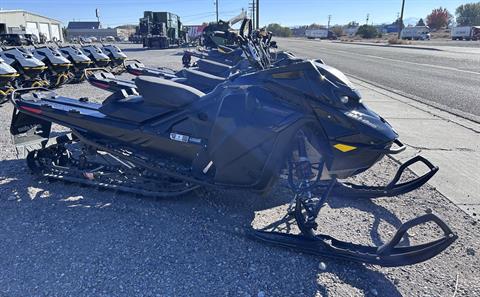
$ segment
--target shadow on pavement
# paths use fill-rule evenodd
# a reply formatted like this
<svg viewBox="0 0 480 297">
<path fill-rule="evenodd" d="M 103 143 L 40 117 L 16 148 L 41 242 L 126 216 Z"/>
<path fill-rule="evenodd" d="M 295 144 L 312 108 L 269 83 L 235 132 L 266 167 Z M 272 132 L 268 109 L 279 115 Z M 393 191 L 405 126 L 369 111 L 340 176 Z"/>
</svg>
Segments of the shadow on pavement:
<svg viewBox="0 0 480 297">
<path fill-rule="evenodd" d="M 228 295 L 239 295 L 240 291 L 256 295 L 259 290 L 275 296 L 288 292 L 294 296 L 329 296 L 328 288 L 318 281 L 320 274 L 329 273 L 332 278 L 369 294 L 369 284 L 380 287 L 384 296 L 400 296 L 394 285 L 381 273 L 366 266 L 342 261 L 326 261 L 328 269 L 322 272 L 318 267 L 318 257 L 303 255 L 284 249 L 266 246 L 248 239 L 241 230 L 249 227 L 257 212 L 285 205 L 290 199 L 283 189 L 277 190 L 265 197 L 243 191 L 216 191 L 190 194 L 183 197 L 164 199 L 143 198 L 57 182 L 51 183 L 42 179 L 35 179 L 29 174 L 24 160 L 0 160 L 1 201 L 0 213 L 3 220 L 3 229 L 0 240 L 2 270 L 16 271 L 16 279 L 23 284 L 22 294 L 34 292 L 34 287 L 41 283 L 52 283 L 62 274 L 62 283 L 51 288 L 49 292 L 94 292 L 105 288 L 114 295 L 135 295 L 133 288 L 141 287 L 146 293 L 160 292 L 169 295 L 185 295 L 194 291 L 200 295 L 223 292 Z M 329 204 L 334 208 L 351 207 L 352 202 L 337 199 Z M 366 202 L 353 203 L 367 212 L 369 207 L 362 207 Z M 385 210 L 381 212 L 382 219 L 390 214 Z M 398 225 L 398 219 L 388 221 Z M 15 201 L 6 198 L 16 196 Z"/>
</svg>

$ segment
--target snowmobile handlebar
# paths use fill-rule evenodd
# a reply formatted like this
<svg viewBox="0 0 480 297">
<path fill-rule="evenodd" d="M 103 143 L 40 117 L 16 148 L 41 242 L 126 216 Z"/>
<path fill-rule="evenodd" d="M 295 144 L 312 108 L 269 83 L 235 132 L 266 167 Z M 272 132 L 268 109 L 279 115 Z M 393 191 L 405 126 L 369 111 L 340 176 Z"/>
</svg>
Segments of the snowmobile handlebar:
<svg viewBox="0 0 480 297">
<path fill-rule="evenodd" d="M 123 66 L 125 67 L 127 66 L 127 62 L 134 62 L 138 63 L 143 64 L 140 60 L 136 59 L 126 59 L 124 60 L 123 61 Z"/>
<path fill-rule="evenodd" d="M 16 95 L 20 93 L 27 93 L 31 91 L 37 90 L 46 91 L 51 91 L 47 88 L 43 87 L 31 87 L 27 88 L 23 88 L 15 89 L 11 92 L 10 96 L 10 100 L 14 106 L 18 106 L 16 104 Z"/>
<path fill-rule="evenodd" d="M 239 35 L 243 38 L 247 39 L 250 37 L 253 30 L 253 28 L 252 21 L 248 18 L 244 18 L 244 20 L 243 20 L 239 31 Z M 247 31 L 244 30 L 247 29 Z"/>
<path fill-rule="evenodd" d="M 87 68 L 83 70 L 84 76 L 84 77 L 88 79 L 89 76 L 95 71 L 100 71 L 109 73 L 111 72 L 107 69 L 103 67 L 97 67 L 95 68 Z"/>
</svg>

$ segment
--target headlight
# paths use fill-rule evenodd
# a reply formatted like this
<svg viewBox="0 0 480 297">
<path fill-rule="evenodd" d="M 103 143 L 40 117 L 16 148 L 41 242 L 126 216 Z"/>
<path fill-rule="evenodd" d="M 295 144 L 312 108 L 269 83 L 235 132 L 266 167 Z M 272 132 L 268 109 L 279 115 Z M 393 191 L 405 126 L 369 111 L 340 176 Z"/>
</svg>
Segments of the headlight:
<svg viewBox="0 0 480 297">
<path fill-rule="evenodd" d="M 347 96 L 340 96 L 340 100 L 343 104 L 347 104 L 349 101 L 349 97 Z"/>
</svg>

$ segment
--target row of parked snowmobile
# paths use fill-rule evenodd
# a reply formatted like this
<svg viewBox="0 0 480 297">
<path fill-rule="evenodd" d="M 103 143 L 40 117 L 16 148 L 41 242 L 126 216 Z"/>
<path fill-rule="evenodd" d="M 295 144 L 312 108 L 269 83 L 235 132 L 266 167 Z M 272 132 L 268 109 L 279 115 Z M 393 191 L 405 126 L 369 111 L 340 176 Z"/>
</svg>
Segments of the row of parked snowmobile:
<svg viewBox="0 0 480 297">
<path fill-rule="evenodd" d="M 102 103 L 91 102 L 85 98 L 67 98 L 42 87 L 15 90 L 9 97 L 15 108 L 10 129 L 17 148 L 25 152 L 27 165 L 34 174 L 45 178 L 146 196 L 163 197 L 181 196 L 198 189 L 240 189 L 266 193 L 280 180 L 279 186 L 288 188 L 292 195 L 284 223 L 296 222 L 300 234 L 291 234 L 272 229 L 281 222 L 261 230 L 252 228 L 248 234 L 259 241 L 325 257 L 384 266 L 409 265 L 425 261 L 441 253 L 455 241 L 457 236 L 438 216 L 430 212 L 406 222 L 400 226 L 392 238 L 380 246 L 371 246 L 342 241 L 318 232 L 319 216 L 322 207 L 332 199 L 371 199 L 401 195 L 419 188 L 435 175 L 439 168 L 419 155 L 405 162 L 386 186 L 352 184 L 348 179 L 368 170 L 383 157 L 403 152 L 406 147 L 390 124 L 364 104 L 359 93 L 343 73 L 319 60 L 310 60 L 297 57 L 290 53 L 277 51 L 271 33 L 252 29 L 251 21 L 245 18 L 239 32 L 220 32 L 236 40 L 237 47 L 185 52 L 182 60 L 187 67 L 179 71 L 165 68 L 149 68 L 139 62 L 130 64 L 126 70 L 137 76 L 134 81 L 120 80 L 106 71 L 92 72 L 87 75 L 91 84 L 113 91 Z M 436 224 L 442 232 L 437 240 L 410 245 L 407 231 L 422 224 Z M 426 169 L 424 175 L 407 180 L 401 175 L 413 164 L 423 164 Z M 52 123 L 67 127 L 70 132 L 50 134 Z"/>
<path fill-rule="evenodd" d="M 32 49 L 24 47 L 0 47 L 0 101 L 3 101 L 14 89 L 32 87 L 47 87 L 51 89 L 57 88 L 66 83 L 77 83 L 84 80 L 84 69 L 91 67 L 105 67 L 114 72 L 119 73 L 123 70 L 123 63 L 128 57 L 115 45 L 84 45 L 80 46 L 72 45 L 57 45 L 52 45 L 36 46 Z"/>
</svg>

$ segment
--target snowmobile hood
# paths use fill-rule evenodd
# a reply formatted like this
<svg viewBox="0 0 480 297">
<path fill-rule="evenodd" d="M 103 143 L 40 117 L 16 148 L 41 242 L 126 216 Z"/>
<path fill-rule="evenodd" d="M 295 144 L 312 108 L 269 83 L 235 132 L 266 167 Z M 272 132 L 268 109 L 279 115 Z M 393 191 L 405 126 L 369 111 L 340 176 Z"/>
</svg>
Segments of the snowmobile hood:
<svg viewBox="0 0 480 297">
<path fill-rule="evenodd" d="M 111 57 L 111 58 L 116 59 L 126 59 L 127 57 L 117 46 L 113 45 L 108 45 L 103 47 L 103 51 Z"/>
<path fill-rule="evenodd" d="M 9 65 L 12 65 L 15 61 L 15 59 L 7 57 L 4 51 L 0 47 L 0 60 L 1 58 L 3 62 Z"/>
<path fill-rule="evenodd" d="M 39 59 L 35 58 L 31 52 L 24 48 L 13 48 L 11 49 L 5 50 L 2 52 L 2 58 L 6 60 L 8 64 L 10 64 L 7 59 L 4 58 L 5 57 L 12 59 L 16 61 L 24 68 L 28 68 L 45 67 L 45 64 L 41 61 Z"/>
<path fill-rule="evenodd" d="M 86 56 L 90 57 L 93 60 L 97 61 L 101 61 L 110 60 L 108 56 L 104 53 L 102 51 L 99 47 L 92 45 L 88 45 L 90 46 L 86 46 L 82 47 L 82 50 Z"/>
<path fill-rule="evenodd" d="M 67 58 L 71 61 L 75 63 L 82 63 L 91 62 L 91 59 L 87 56 L 79 49 L 71 46 L 66 46 L 68 47 L 63 47 L 59 49 L 62 55 Z"/>
<path fill-rule="evenodd" d="M 38 59 L 42 61 L 44 61 L 48 60 L 51 64 L 56 65 L 60 64 L 64 65 L 67 64 L 71 64 L 71 62 L 60 53 L 58 49 L 47 47 L 43 47 L 39 48 L 36 48 L 33 53 L 34 56 Z"/>
<path fill-rule="evenodd" d="M 388 122 L 364 105 L 360 94 L 346 76 L 338 70 L 330 66 L 313 61 L 294 59 L 292 63 L 284 66 L 270 68 L 265 70 L 240 76 L 234 82 L 240 85 L 257 85 L 259 81 L 263 81 L 262 85 L 266 86 L 282 96 L 286 96 L 290 100 L 298 98 L 299 103 L 306 99 L 324 128 L 331 139 L 343 137 L 350 137 L 367 145 L 381 145 L 390 143 L 399 137 Z"/>
<path fill-rule="evenodd" d="M 5 75 L 12 75 L 12 76 L 17 74 L 17 71 L 12 67 L 8 64 L 0 57 L 0 76 Z"/>
</svg>

